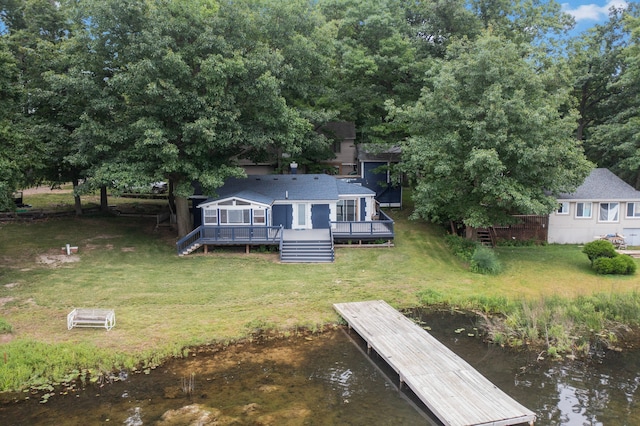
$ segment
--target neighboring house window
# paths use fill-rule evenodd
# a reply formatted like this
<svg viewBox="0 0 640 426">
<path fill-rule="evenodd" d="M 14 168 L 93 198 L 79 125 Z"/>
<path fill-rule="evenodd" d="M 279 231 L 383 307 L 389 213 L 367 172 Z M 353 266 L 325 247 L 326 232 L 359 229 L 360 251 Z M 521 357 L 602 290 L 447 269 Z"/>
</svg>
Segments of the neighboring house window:
<svg viewBox="0 0 640 426">
<path fill-rule="evenodd" d="M 591 218 L 592 214 L 591 211 L 592 207 L 592 203 L 590 202 L 578 202 L 580 203 L 576 203 L 576 217 L 581 218 Z"/>
<path fill-rule="evenodd" d="M 249 225 L 250 223 L 251 209 L 220 209 L 220 224 L 227 224 L 238 225 L 236 224 L 245 225 Z"/>
<path fill-rule="evenodd" d="M 218 224 L 218 220 L 217 209 L 205 209 L 204 214 L 204 224 L 207 225 L 207 224 L 212 225 L 216 225 Z"/>
<path fill-rule="evenodd" d="M 253 215 L 254 213 L 254 219 L 253 217 L 254 224 L 258 224 L 263 225 L 265 224 L 265 210 L 254 210 Z"/>
<path fill-rule="evenodd" d="M 569 202 L 560 202 L 557 210 L 557 214 L 562 215 L 570 214 L 569 213 Z"/>
<path fill-rule="evenodd" d="M 634 218 L 640 218 L 640 203 L 634 202 L 628 202 L 627 205 L 627 217 Z"/>
<path fill-rule="evenodd" d="M 341 147 L 342 141 L 340 140 L 335 140 L 333 143 L 333 152 L 336 153 L 341 153 Z"/>
<path fill-rule="evenodd" d="M 617 222 L 619 215 L 619 203 L 600 203 L 599 221 L 606 222 Z"/>
<path fill-rule="evenodd" d="M 337 221 L 357 221 L 356 214 L 356 200 L 339 200 L 337 203 Z"/>
</svg>

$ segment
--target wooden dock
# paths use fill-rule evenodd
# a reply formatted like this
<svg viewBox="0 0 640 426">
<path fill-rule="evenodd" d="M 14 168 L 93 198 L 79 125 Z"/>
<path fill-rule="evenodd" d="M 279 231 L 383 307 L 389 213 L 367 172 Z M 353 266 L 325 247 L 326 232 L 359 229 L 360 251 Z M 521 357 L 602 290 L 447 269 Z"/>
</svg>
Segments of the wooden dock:
<svg viewBox="0 0 640 426">
<path fill-rule="evenodd" d="M 536 418 L 535 413 L 520 404 L 494 385 L 466 362 L 432 336 L 426 331 L 383 301 L 358 302 L 334 304 L 334 308 L 355 331 L 367 342 L 368 348 L 371 348 L 394 369 L 400 378 L 400 385 L 406 384 L 436 417 L 446 425 L 514 425 L 528 423 L 532 425 Z"/>
</svg>

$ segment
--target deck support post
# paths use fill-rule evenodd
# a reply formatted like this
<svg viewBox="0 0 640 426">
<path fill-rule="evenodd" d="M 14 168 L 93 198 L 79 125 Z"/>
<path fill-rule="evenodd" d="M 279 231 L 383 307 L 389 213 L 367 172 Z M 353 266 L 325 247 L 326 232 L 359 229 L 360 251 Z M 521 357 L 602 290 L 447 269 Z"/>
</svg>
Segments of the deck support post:
<svg viewBox="0 0 640 426">
<path fill-rule="evenodd" d="M 248 245 L 245 245 L 245 253 L 248 254 L 250 253 L 250 245 L 246 244 Z"/>
<path fill-rule="evenodd" d="M 208 254 L 208 245 L 206 244 L 204 244 L 204 254 Z"/>
</svg>

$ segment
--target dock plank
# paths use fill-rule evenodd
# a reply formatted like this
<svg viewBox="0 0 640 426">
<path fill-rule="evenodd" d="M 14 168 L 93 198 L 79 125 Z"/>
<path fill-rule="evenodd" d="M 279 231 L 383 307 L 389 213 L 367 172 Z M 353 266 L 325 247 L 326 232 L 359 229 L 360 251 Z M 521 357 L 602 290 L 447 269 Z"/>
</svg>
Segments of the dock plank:
<svg viewBox="0 0 640 426">
<path fill-rule="evenodd" d="M 470 365 L 423 329 L 385 302 L 380 300 L 374 301 L 343 303 L 334 304 L 334 308 L 344 319 L 390 367 L 394 369 L 403 383 L 410 387 L 419 399 L 446 425 L 456 426 L 471 425 L 492 425 L 496 426 L 528 423 L 533 424 L 536 418 L 535 413 L 520 404 L 493 384 Z"/>
</svg>

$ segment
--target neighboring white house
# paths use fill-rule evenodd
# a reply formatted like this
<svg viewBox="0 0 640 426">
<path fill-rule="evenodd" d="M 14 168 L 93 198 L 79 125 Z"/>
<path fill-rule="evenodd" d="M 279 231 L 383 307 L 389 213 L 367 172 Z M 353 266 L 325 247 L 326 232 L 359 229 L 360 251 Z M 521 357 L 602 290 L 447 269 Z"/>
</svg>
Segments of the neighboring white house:
<svg viewBox="0 0 640 426">
<path fill-rule="evenodd" d="M 581 186 L 574 192 L 570 194 L 562 194 L 558 197 L 559 207 L 557 211 L 549 215 L 548 238 L 548 243 L 573 244 L 583 244 L 608 234 L 619 234 L 624 235 L 627 245 L 640 246 L 640 191 L 636 190 L 607 169 L 597 168 L 592 171 Z"/>
</svg>

